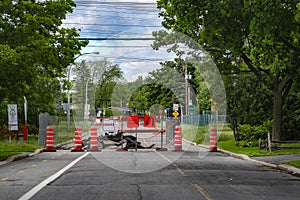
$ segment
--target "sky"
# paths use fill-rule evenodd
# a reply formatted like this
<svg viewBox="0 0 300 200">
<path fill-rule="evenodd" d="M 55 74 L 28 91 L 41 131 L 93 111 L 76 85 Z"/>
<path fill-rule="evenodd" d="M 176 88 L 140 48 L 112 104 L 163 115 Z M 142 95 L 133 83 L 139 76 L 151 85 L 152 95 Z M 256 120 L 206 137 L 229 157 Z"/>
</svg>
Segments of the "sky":
<svg viewBox="0 0 300 200">
<path fill-rule="evenodd" d="M 133 81 L 139 76 L 146 76 L 150 72 L 160 67 L 159 62 L 167 60 L 172 60 L 174 56 L 170 55 L 164 50 L 155 51 L 151 48 L 152 40 L 141 40 L 143 38 L 153 38 L 152 33 L 154 31 L 163 30 L 161 23 L 162 19 L 158 17 L 159 11 L 156 6 L 156 0 L 75 0 L 76 6 L 73 12 L 67 15 L 67 19 L 63 23 L 65 27 L 74 27 L 80 30 L 80 38 L 93 38 L 102 40 L 90 40 L 89 45 L 83 49 L 81 53 L 99 52 L 99 54 L 82 56 L 80 59 L 89 60 L 101 59 L 105 58 L 109 60 L 114 64 L 118 64 L 121 68 L 127 81 Z M 138 38 L 139 40 L 127 40 L 130 38 Z"/>
</svg>

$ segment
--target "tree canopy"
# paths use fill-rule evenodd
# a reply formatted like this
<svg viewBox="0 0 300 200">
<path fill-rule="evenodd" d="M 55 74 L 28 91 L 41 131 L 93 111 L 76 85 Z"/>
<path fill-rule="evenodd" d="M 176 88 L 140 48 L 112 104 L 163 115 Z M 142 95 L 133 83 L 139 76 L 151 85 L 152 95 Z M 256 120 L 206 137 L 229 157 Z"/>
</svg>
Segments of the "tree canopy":
<svg viewBox="0 0 300 200">
<path fill-rule="evenodd" d="M 158 6 L 161 10 L 160 15 L 163 19 L 163 25 L 168 29 L 185 34 L 197 41 L 204 49 L 210 53 L 223 75 L 233 75 L 238 78 L 242 73 L 252 73 L 256 76 L 256 81 L 262 83 L 266 89 L 272 92 L 273 118 L 273 127 L 272 134 L 273 140 L 279 140 L 281 135 L 282 116 L 283 116 L 282 110 L 286 96 L 287 96 L 293 83 L 299 78 L 299 64 L 300 60 L 299 37 L 299 1 L 263 0 L 249 0 L 244 1 L 236 0 L 221 1 L 217 0 L 205 0 L 201 1 L 189 0 L 158 0 Z"/>
<path fill-rule="evenodd" d="M 76 38 L 80 35 L 77 30 L 73 28 L 62 28 L 62 20 L 66 19 L 66 14 L 72 12 L 76 4 L 71 0 L 58 0 L 40 1 L 34 0 L 28 1 L 4 0 L 0 2 L 0 11 L 1 15 L 0 22 L 0 74 L 1 78 L 0 85 L 0 90 L 1 110 L 7 110 L 5 107 L 10 103 L 18 103 L 22 109 L 23 95 L 27 97 L 29 108 L 29 123 L 36 124 L 39 112 L 53 112 L 55 100 L 60 92 L 60 84 L 58 78 L 64 76 L 65 69 L 73 62 L 75 55 L 80 53 L 81 48 L 87 45 L 87 41 L 80 41 Z M 7 118 L 6 112 L 1 112 L 1 120 Z M 1 122 L 5 124 L 6 119 Z"/>
</svg>

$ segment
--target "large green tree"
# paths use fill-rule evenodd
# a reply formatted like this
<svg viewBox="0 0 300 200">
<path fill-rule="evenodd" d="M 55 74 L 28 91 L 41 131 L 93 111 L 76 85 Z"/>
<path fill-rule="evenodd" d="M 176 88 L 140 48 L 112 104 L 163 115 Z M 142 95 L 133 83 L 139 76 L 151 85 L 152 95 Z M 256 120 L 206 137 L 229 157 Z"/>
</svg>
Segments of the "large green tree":
<svg viewBox="0 0 300 200">
<path fill-rule="evenodd" d="M 161 10 L 160 15 L 163 19 L 163 25 L 168 29 L 185 34 L 199 43 L 207 51 L 211 54 L 215 62 L 223 74 L 239 74 L 240 72 L 253 73 L 256 77 L 256 81 L 264 84 L 266 88 L 272 92 L 273 96 L 273 127 L 272 134 L 273 140 L 279 140 L 281 135 L 282 117 L 282 109 L 285 99 L 289 92 L 294 81 L 299 78 L 299 64 L 300 60 L 299 37 L 299 1 L 279 0 L 229 0 L 225 1 L 213 0 L 203 0 L 199 1 L 191 0 L 158 0 L 158 6 Z"/>
<path fill-rule="evenodd" d="M 30 0 L 4 0 L 0 2 L 0 11 L 1 15 L 0 22 L 0 74 L 1 78 L 0 85 L 0 89 L 1 93 L 0 97 L 1 105 L 4 109 L 7 103 L 17 103 L 23 106 L 23 96 L 26 96 L 29 104 L 29 115 L 33 115 L 35 118 L 29 118 L 29 122 L 35 123 L 38 122 L 38 112 L 53 112 L 55 99 L 60 91 L 59 81 L 58 78 L 63 76 L 65 70 L 74 60 L 75 55 L 80 53 L 81 48 L 87 45 L 87 41 L 80 41 L 76 38 L 80 35 L 75 28 L 62 28 L 62 21 L 66 18 L 66 14 L 72 12 L 76 4 L 71 0 L 48 0 L 44 1 Z M 0 118 L 7 118 L 4 114 Z"/>
<path fill-rule="evenodd" d="M 93 116 L 95 115 L 95 107 L 99 107 L 106 110 L 107 108 L 111 106 L 112 95 L 114 88 L 121 78 L 122 78 L 123 74 L 119 66 L 113 64 L 105 59 L 104 60 L 92 61 L 87 61 L 83 60 L 82 62 L 76 64 L 74 71 L 74 75 L 76 76 L 76 80 L 73 83 L 75 94 L 72 94 L 72 103 L 76 109 L 73 113 L 77 119 L 83 118 L 86 104 L 90 105 L 89 106 L 89 114 Z"/>
</svg>

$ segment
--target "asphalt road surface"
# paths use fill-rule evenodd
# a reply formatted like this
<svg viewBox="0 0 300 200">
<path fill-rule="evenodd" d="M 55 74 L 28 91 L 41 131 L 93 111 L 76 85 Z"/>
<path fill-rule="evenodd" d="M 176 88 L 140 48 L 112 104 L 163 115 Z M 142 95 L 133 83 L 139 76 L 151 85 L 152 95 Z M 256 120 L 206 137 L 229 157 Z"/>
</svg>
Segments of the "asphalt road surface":
<svg viewBox="0 0 300 200">
<path fill-rule="evenodd" d="M 279 200 L 286 199 L 291 200 L 300 198 L 300 179 L 291 175 L 229 156 L 218 152 L 208 152 L 204 149 L 197 147 L 184 152 L 165 151 L 157 152 L 150 150 L 143 150 L 123 152 L 119 152 L 112 150 L 105 150 L 101 152 L 72 152 L 68 150 L 43 153 L 24 159 L 0 166 L 0 200 L 27 199 L 39 200 L 72 199 L 90 199 L 117 200 L 121 199 L 132 200 L 156 200 L 169 199 L 173 200 L 182 199 L 218 200 L 265 199 Z"/>
</svg>

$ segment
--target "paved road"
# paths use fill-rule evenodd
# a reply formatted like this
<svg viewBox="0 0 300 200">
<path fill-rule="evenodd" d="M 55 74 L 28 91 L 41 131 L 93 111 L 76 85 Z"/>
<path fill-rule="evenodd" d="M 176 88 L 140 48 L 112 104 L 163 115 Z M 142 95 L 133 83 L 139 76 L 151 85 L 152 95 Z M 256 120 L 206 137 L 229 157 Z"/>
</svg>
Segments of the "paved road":
<svg viewBox="0 0 300 200">
<path fill-rule="evenodd" d="M 60 175 L 56 179 L 46 183 L 44 187 L 39 188 L 31 199 L 51 200 L 56 199 L 124 199 L 128 200 L 151 199 L 170 199 L 174 200 L 181 199 L 232 200 L 239 199 L 292 199 L 299 199 L 300 193 L 300 179 L 296 177 L 242 160 L 217 152 L 208 153 L 202 148 L 199 155 L 199 147 L 194 147 L 183 154 L 179 152 L 167 151 L 158 152 L 148 151 L 118 152 L 110 150 L 90 153 L 82 152 L 58 151 L 54 153 L 44 153 L 8 164 L 0 167 L 0 199 L 18 199 L 40 183 L 66 166 L 77 158 L 84 155 L 84 157 Z"/>
</svg>

